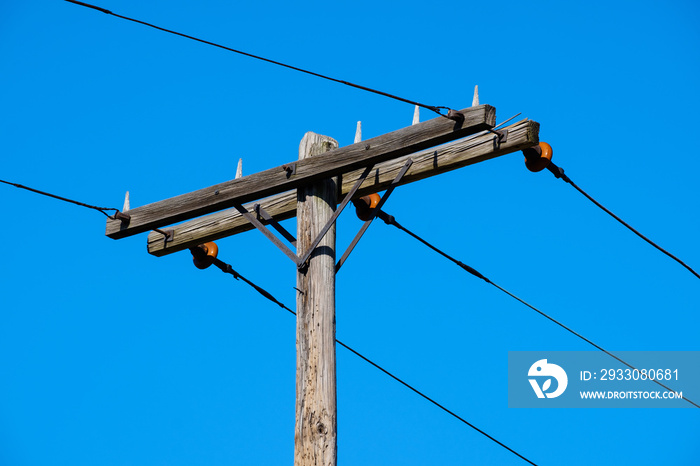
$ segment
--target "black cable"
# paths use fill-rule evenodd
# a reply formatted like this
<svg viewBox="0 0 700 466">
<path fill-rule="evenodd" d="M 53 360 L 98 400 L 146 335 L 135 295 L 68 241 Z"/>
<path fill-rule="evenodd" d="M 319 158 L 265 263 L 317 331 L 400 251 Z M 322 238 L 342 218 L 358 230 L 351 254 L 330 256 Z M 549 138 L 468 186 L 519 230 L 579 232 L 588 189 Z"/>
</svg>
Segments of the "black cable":
<svg viewBox="0 0 700 466">
<path fill-rule="evenodd" d="M 554 175 L 556 178 L 560 178 L 574 188 L 601 209 L 642 239 L 658 250 L 674 260 L 684 267 L 694 275 L 700 279 L 700 274 L 690 267 L 677 257 L 654 242 L 645 236 L 612 212 L 601 204 L 577 185 L 564 173 L 564 169 L 559 167 L 550 161 L 547 167 Z"/>
<path fill-rule="evenodd" d="M 198 38 L 151 24 L 143 21 L 117 14 L 109 10 L 100 7 L 75 0 L 65 0 L 68 2 L 89 8 L 126 20 L 140 24 L 165 32 L 203 43 L 252 58 L 297 71 L 355 88 L 387 97 L 400 101 L 428 109 L 442 116 L 448 117 L 439 110 L 441 109 L 450 110 L 450 107 L 440 106 L 431 106 L 400 97 L 381 91 L 324 75 L 256 55 L 238 50 L 219 44 Z"/>
<path fill-rule="evenodd" d="M 382 211 L 378 211 L 376 215 L 386 223 L 408 234 L 433 250 L 456 264 L 469 273 L 479 278 L 492 285 L 504 293 L 518 301 L 584 341 L 628 367 L 634 370 L 638 371 L 638 369 L 623 360 L 565 325 L 512 293 L 493 282 L 473 268 L 465 264 L 444 252 L 409 230 L 397 222 L 393 216 L 389 215 Z M 656 384 L 673 393 L 676 391 L 656 380 L 652 380 Z M 686 397 L 682 398 L 696 407 L 700 408 L 700 406 Z"/>
<path fill-rule="evenodd" d="M 401 379 L 341 341 L 337 339 L 335 341 L 340 345 L 403 385 L 452 416 L 514 454 L 528 463 L 536 466 L 536 464 L 506 445 L 464 419 L 452 411 Z M 233 269 L 231 265 L 224 262 L 218 259 L 214 259 L 212 263 L 225 273 L 231 274 L 236 279 L 242 280 L 253 288 L 265 297 L 290 313 L 296 316 L 296 312 L 286 306 L 265 290 L 244 277 Z"/>
<path fill-rule="evenodd" d="M 104 211 L 115 211 L 115 215 L 120 211 L 115 208 L 98 207 L 56 195 L 42 191 L 19 184 L 2 180 L 0 182 L 9 185 L 42 195 L 84 207 L 99 211 L 105 215 L 110 218 L 115 218 Z"/>
</svg>

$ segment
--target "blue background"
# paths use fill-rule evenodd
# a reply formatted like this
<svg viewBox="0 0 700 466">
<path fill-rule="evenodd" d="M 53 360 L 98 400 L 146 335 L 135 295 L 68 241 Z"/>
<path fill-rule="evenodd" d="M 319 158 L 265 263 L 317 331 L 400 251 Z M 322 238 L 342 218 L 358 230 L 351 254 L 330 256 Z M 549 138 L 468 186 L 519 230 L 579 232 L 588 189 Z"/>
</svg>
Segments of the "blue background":
<svg viewBox="0 0 700 466">
<path fill-rule="evenodd" d="M 295 320 L 245 285 L 216 270 L 195 270 L 187 252 L 156 259 L 145 252 L 145 234 L 115 242 L 105 237 L 102 214 L 4 186 L 0 221 L 2 305 L 0 320 L 0 465 L 92 465 L 291 464 L 293 455 L 295 351 Z M 650 2 L 326 2 L 106 1 L 100 5 L 119 13 L 433 105 L 470 106 L 474 85 L 480 85 L 481 102 L 496 106 L 499 122 L 519 112 L 541 123 L 541 138 L 554 147 L 554 159 L 577 183 L 639 229 L 695 267 L 700 267 L 697 126 L 700 97 L 700 10 L 696 1 Z M 300 139 L 308 130 L 331 136 L 347 146 L 360 119 L 366 139 L 410 125 L 414 109 L 409 105 L 228 53 L 61 1 L 2 1 L 0 5 L 0 177 L 98 205 L 120 207 L 127 189 L 134 207 L 231 179 L 241 156 L 245 175 L 295 160 Z M 371 228 L 338 276 L 337 336 L 538 464 L 698 464 L 700 415 L 694 410 L 519 410 L 507 408 L 507 352 L 522 350 L 590 350 L 590 346 L 380 221 Z M 609 350 L 698 350 L 699 279 L 637 238 L 549 172 L 528 173 L 518 153 L 399 188 L 385 207 L 398 221 Z M 519 459 L 340 348 L 338 352 L 339 458 L 340 464 L 524 464 Z M 294 265 L 256 231 L 218 241 L 222 259 L 293 307 Z M 350 212 L 339 219 L 339 248 L 347 244 L 361 224 Z"/>
</svg>

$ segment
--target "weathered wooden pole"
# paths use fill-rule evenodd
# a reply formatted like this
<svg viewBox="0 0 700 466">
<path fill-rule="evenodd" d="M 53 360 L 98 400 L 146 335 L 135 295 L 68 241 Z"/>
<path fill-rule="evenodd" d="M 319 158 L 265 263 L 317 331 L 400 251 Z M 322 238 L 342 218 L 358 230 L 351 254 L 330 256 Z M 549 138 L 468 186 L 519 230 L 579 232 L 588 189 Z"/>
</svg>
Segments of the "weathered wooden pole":
<svg viewBox="0 0 700 466">
<path fill-rule="evenodd" d="M 336 229 L 333 225 L 311 255 L 307 266 L 297 270 L 297 312 L 296 345 L 297 351 L 296 384 L 295 466 L 335 466 L 337 461 L 336 357 L 335 348 L 335 251 Z M 338 197 L 335 179 L 324 179 L 297 190 L 297 255 L 303 255 L 335 211 Z M 302 139 L 299 150 L 299 159 L 309 158 L 337 147 L 338 143 L 330 138 L 309 132 Z"/>
</svg>

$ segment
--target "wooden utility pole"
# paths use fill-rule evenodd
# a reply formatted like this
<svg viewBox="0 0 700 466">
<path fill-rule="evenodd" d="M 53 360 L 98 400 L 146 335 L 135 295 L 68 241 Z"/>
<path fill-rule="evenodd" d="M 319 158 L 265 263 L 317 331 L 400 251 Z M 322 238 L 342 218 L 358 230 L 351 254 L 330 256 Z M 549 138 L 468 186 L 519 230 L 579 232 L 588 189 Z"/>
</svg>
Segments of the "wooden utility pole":
<svg viewBox="0 0 700 466">
<path fill-rule="evenodd" d="M 337 458 L 336 361 L 335 344 L 335 251 L 336 227 L 334 223 L 311 255 L 307 266 L 297 270 L 296 383 L 295 466 L 335 466 Z M 334 213 L 337 203 L 337 188 L 335 179 L 324 179 L 298 189 L 297 193 L 297 247 L 300 254 L 307 250 Z M 302 139 L 299 150 L 299 160 L 319 155 L 339 145 L 335 140 L 309 132 Z"/>
<path fill-rule="evenodd" d="M 295 466 L 335 466 L 337 459 L 337 425 L 335 335 L 336 219 L 341 210 L 352 199 L 387 189 L 380 206 L 395 187 L 536 145 L 538 141 L 539 124 L 526 119 L 494 132 L 496 110 L 488 104 L 450 112 L 449 118 L 438 117 L 420 124 L 417 110 L 411 126 L 361 142 L 360 124 L 354 144 L 339 149 L 337 142 L 327 137 L 307 132 L 300 145 L 299 160 L 242 178 L 240 165 L 235 179 L 148 205 L 129 209 L 128 196 L 123 213 L 107 219 L 106 236 L 117 239 L 152 230 L 147 242 L 149 254 L 162 256 L 255 228 L 259 229 L 296 265 L 298 290 L 296 340 L 297 354 L 295 448 Z M 296 239 L 277 222 L 298 216 Z M 271 225 L 296 247 L 296 254 L 265 226 Z M 369 225 L 371 218 L 358 233 L 357 240 Z M 165 229 L 161 228 L 186 220 L 190 221 Z"/>
</svg>

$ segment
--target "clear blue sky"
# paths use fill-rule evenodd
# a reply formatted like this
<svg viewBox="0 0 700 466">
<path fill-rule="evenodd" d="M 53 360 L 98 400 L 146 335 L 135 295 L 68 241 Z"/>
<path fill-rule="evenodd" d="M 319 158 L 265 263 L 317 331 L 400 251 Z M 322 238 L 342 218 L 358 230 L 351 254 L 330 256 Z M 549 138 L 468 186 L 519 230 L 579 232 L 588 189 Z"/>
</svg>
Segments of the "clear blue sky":
<svg viewBox="0 0 700 466">
<path fill-rule="evenodd" d="M 295 320 L 242 283 L 214 269 L 196 270 L 187 252 L 158 259 L 147 254 L 145 234 L 118 241 L 105 238 L 103 215 L 1 185 L 0 241 L 3 247 L 0 329 L 0 465 L 275 465 L 292 463 L 294 423 Z M 696 268 L 700 267 L 697 125 L 700 102 L 700 7 L 693 1 L 579 2 L 325 2 L 103 1 L 99 5 L 119 13 L 434 105 L 470 106 L 474 84 L 481 88 L 481 102 L 495 105 L 499 122 L 518 112 L 541 123 L 541 138 L 554 146 L 555 160 L 580 185 L 628 221 Z M 239 156 L 246 175 L 296 159 L 298 144 L 305 131 L 316 131 L 350 145 L 359 119 L 367 139 L 411 124 L 411 106 L 248 59 L 60 1 L 35 0 L 0 4 L 0 177 L 98 205 L 120 206 L 127 189 L 135 207 L 233 178 Z M 589 350 L 589 346 L 383 223 L 374 224 L 338 277 L 337 336 L 540 465 L 700 464 L 700 411 L 693 409 L 508 409 L 507 404 L 507 352 L 518 350 Z M 397 219 L 505 287 L 610 350 L 698 350 L 700 280 L 641 241 L 548 172 L 531 174 L 517 153 L 404 187 L 395 192 L 385 209 Z M 338 352 L 339 464 L 445 464 L 518 465 L 520 460 L 340 348 Z M 218 241 L 222 259 L 293 307 L 295 272 L 292 263 L 256 231 Z M 350 212 L 339 219 L 339 248 L 347 244 L 361 224 Z"/>
</svg>

